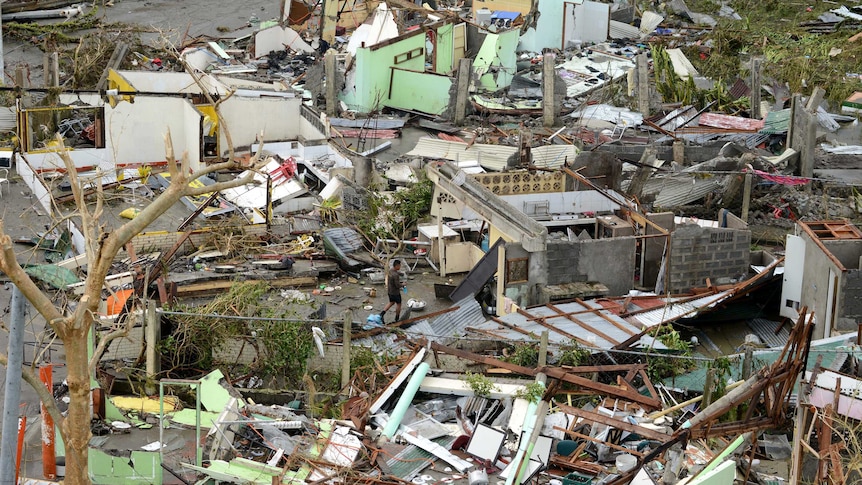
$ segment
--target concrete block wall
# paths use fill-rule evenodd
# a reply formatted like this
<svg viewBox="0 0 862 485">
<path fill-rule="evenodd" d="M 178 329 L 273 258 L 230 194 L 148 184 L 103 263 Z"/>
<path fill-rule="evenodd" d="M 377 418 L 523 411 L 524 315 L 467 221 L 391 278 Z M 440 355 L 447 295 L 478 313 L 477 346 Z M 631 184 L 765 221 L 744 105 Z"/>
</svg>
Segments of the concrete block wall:
<svg viewBox="0 0 862 485">
<path fill-rule="evenodd" d="M 637 243 L 635 237 L 617 237 L 592 240 L 584 240 L 577 243 L 581 246 L 578 264 L 578 272 L 587 276 L 584 281 L 596 281 L 605 285 L 612 295 L 624 295 L 633 287 L 636 262 L 635 256 Z"/>
<path fill-rule="evenodd" d="M 578 263 L 580 256 L 580 243 L 563 240 L 555 240 L 549 239 L 547 243 L 547 284 L 552 285 L 573 282 L 580 282 L 587 281 L 587 276 L 578 274 Z"/>
<path fill-rule="evenodd" d="M 621 237 L 592 240 L 574 241 L 550 239 L 547 243 L 547 276 L 549 285 L 577 282 L 599 282 L 607 286 L 611 294 L 616 295 L 624 294 L 632 288 L 635 268 L 636 239 L 632 237 Z"/>
<path fill-rule="evenodd" d="M 857 331 L 857 324 L 862 322 L 862 270 L 858 269 L 851 269 L 844 272 L 843 287 L 841 290 L 840 307 L 840 315 L 836 320 L 836 330 L 841 331 Z"/>
<path fill-rule="evenodd" d="M 751 234 L 750 230 L 743 230 L 723 228 L 707 228 L 691 224 L 677 227 L 672 234 L 670 260 L 670 291 L 675 292 L 685 292 L 694 287 L 704 286 L 708 277 L 714 283 L 723 278 L 738 278 L 748 273 L 750 254 Z"/>
<path fill-rule="evenodd" d="M 148 232 L 142 233 L 132 239 L 132 243 L 137 253 L 156 251 L 167 252 L 177 243 L 184 233 L 180 232 L 156 231 L 158 232 Z M 209 230 L 194 231 L 177 251 L 176 256 L 181 256 L 193 252 L 197 250 L 197 245 L 205 242 L 206 238 L 212 237 Z M 261 236 L 266 234 L 266 224 L 254 224 L 240 227 L 244 234 Z M 122 258 L 127 256 L 125 249 L 119 253 L 118 257 Z"/>
<path fill-rule="evenodd" d="M 102 361 L 113 361 L 125 359 L 130 360 L 136 360 L 141 356 L 145 345 L 144 328 L 143 324 L 138 324 L 130 330 L 127 336 L 112 341 L 101 358 Z M 103 334 L 109 333 L 109 331 L 104 331 Z"/>
</svg>

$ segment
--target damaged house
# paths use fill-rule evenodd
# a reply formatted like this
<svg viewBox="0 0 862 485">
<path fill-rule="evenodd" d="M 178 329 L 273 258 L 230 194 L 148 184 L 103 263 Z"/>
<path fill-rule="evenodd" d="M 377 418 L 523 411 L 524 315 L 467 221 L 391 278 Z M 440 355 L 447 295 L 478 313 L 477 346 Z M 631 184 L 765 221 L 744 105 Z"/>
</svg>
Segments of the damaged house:
<svg viewBox="0 0 862 485">
<path fill-rule="evenodd" d="M 859 296 L 862 292 L 862 232 L 855 224 L 842 220 L 822 220 L 818 221 L 797 221 L 794 234 L 788 234 L 786 244 L 786 265 L 782 290 L 780 314 L 788 318 L 797 318 L 799 309 L 806 306 L 814 317 L 816 324 L 814 332 L 815 338 L 825 338 L 842 333 L 858 330 L 858 323 L 862 315 L 862 307 Z"/>
<path fill-rule="evenodd" d="M 635 288 L 658 292 L 685 293 L 695 288 L 741 281 L 748 273 L 750 253 L 750 232 L 744 222 L 726 211 L 722 213 L 722 224 L 712 221 L 689 221 L 675 218 L 672 213 L 641 214 L 627 198 L 612 190 L 599 188 L 577 173 L 566 168 L 554 173 L 508 172 L 500 174 L 467 175 L 448 163 L 437 167 L 429 165 L 428 175 L 436 185 L 435 203 L 442 206 L 432 208 L 432 215 L 459 220 L 479 220 L 487 225 L 490 250 L 453 293 L 452 299 L 479 292 L 493 275 L 497 274 L 496 311 L 499 316 L 513 310 L 511 304 L 523 307 L 559 300 L 602 295 L 623 295 Z M 542 183 L 534 183 L 543 177 L 557 182 L 546 185 L 556 189 L 542 192 Z M 587 186 L 589 190 L 562 190 L 575 181 Z M 493 185 L 493 180 L 505 178 L 520 181 Z"/>
</svg>

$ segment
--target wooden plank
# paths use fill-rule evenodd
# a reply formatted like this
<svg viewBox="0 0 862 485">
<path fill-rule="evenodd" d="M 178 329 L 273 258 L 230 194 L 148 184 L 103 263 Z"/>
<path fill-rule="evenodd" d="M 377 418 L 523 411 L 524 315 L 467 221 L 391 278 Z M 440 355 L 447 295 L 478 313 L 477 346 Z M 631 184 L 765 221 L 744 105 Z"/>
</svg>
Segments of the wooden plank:
<svg viewBox="0 0 862 485">
<path fill-rule="evenodd" d="M 567 315 L 563 317 L 577 324 L 583 328 L 588 330 L 609 342 L 614 345 L 618 345 L 619 341 L 611 337 L 603 332 L 574 317 L 575 316 Z M 549 303 L 545 306 L 559 314 L 564 313 L 559 308 Z"/>
<path fill-rule="evenodd" d="M 569 371 L 559 368 L 553 368 L 531 369 L 506 362 L 490 357 L 480 355 L 431 342 L 432 349 L 476 362 L 511 370 L 524 375 L 535 375 L 540 371 L 551 377 L 592 390 L 597 393 L 605 394 L 638 403 L 649 410 L 658 409 L 662 407 L 661 401 L 628 389 L 622 389 L 616 386 L 595 382 L 589 379 L 575 375 Z"/>
<path fill-rule="evenodd" d="M 226 290 L 237 282 L 233 280 L 216 280 L 212 281 L 189 284 L 177 287 L 177 297 L 187 297 L 193 295 L 203 295 Z M 243 283 L 258 283 L 264 281 L 270 284 L 273 288 L 302 287 L 315 286 L 318 280 L 317 277 L 309 276 L 298 277 L 280 278 L 269 280 L 244 280 Z"/>
<path fill-rule="evenodd" d="M 670 435 L 662 433 L 624 421 L 598 413 L 557 403 L 558 407 L 565 413 L 596 423 L 602 424 L 631 433 L 635 433 L 645 438 L 658 441 L 663 443 L 671 439 Z"/>
<path fill-rule="evenodd" d="M 632 336 L 641 334 L 633 332 L 631 328 L 620 323 L 609 317 L 603 312 L 603 308 L 598 309 L 593 309 L 593 312 L 622 331 Z M 575 301 L 580 304 L 584 306 L 588 306 L 584 301 L 579 298 L 576 298 Z"/>
</svg>

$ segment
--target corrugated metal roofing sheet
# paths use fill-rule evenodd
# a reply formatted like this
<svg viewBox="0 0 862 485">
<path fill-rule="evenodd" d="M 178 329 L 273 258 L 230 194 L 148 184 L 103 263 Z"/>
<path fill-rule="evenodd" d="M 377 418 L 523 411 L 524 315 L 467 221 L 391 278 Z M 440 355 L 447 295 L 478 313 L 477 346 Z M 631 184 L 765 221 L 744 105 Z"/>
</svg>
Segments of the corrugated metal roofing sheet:
<svg viewBox="0 0 862 485">
<path fill-rule="evenodd" d="M 817 361 L 818 357 L 822 357 L 821 368 L 831 369 L 837 360 L 841 359 L 845 353 L 854 353 L 858 356 L 858 351 L 854 352 L 846 346 L 852 343 L 853 335 L 844 335 L 811 342 L 811 348 L 808 358 L 810 363 Z M 688 373 L 663 380 L 662 384 L 666 386 L 684 390 L 693 390 L 702 391 L 706 378 L 707 366 L 700 365 L 695 369 Z M 782 349 L 771 349 L 754 351 L 754 358 L 756 367 L 770 365 L 776 361 L 780 355 Z M 728 379 L 739 380 L 742 376 L 742 354 L 725 356 L 733 362 Z"/>
<path fill-rule="evenodd" d="M 789 332 L 786 326 L 782 325 L 780 331 L 776 335 L 775 330 L 782 323 L 766 319 L 759 318 L 755 318 L 747 321 L 749 327 L 760 339 L 765 344 L 770 348 L 783 348 L 789 340 Z"/>
<path fill-rule="evenodd" d="M 647 311 L 628 316 L 626 319 L 634 324 L 646 327 L 652 327 L 666 322 L 670 322 L 682 318 L 688 318 L 696 316 L 701 309 L 713 307 L 735 293 L 735 289 L 730 289 L 725 291 L 694 299 L 686 299 L 691 297 L 675 298 L 669 298 L 663 299 L 666 304 Z"/>
<path fill-rule="evenodd" d="M 611 349 L 642 333 L 642 328 L 621 318 L 597 304 L 571 302 L 559 304 L 535 307 L 506 315 L 498 319 L 500 323 L 491 320 L 484 324 L 471 327 L 481 332 L 488 332 L 513 341 L 537 341 L 543 331 L 549 330 L 549 344 L 555 346 L 569 345 L 572 340 L 591 348 Z M 545 317 L 542 326 L 541 317 Z"/>
<path fill-rule="evenodd" d="M 554 169 L 559 168 L 567 161 L 573 161 L 577 156 L 579 151 L 577 147 L 573 145 L 547 145 L 533 148 L 532 147 L 531 152 L 534 166 L 544 168 Z"/>
<path fill-rule="evenodd" d="M 639 28 L 623 22 L 611 20 L 609 24 L 609 37 L 612 39 L 639 39 L 641 35 L 641 32 Z"/>
<path fill-rule="evenodd" d="M 665 177 L 653 177 L 646 182 L 644 189 L 644 194 L 656 194 L 655 206 L 662 207 L 675 207 L 689 204 L 698 200 L 722 186 L 721 179 L 717 177 L 707 178 L 699 178 L 687 175 Z"/>
<path fill-rule="evenodd" d="M 389 469 L 391 474 L 409 482 L 414 478 L 423 470 L 434 463 L 437 458 L 433 454 L 422 449 L 414 445 L 409 445 L 400 452 L 394 455 L 389 455 L 385 462 Z M 448 449 L 457 437 L 452 436 L 447 436 L 431 440 L 447 449 Z"/>
<path fill-rule="evenodd" d="M 782 110 L 767 113 L 764 126 L 760 131 L 760 133 L 769 134 L 782 134 L 788 131 L 790 122 L 791 110 L 789 109 Z"/>
<path fill-rule="evenodd" d="M 405 332 L 412 337 L 424 337 L 431 341 L 447 345 L 466 335 L 468 327 L 476 326 L 485 323 L 486 319 L 479 304 L 472 295 L 454 304 L 458 309 L 439 315 L 431 319 L 423 319 L 404 328 Z M 375 351 L 391 351 L 402 347 L 404 341 L 396 341 L 396 336 L 390 332 L 356 340 L 352 343 L 365 347 L 368 347 Z"/>
<path fill-rule="evenodd" d="M 415 147 L 406 155 L 457 161 L 476 161 L 487 170 L 500 171 L 507 167 L 509 158 L 517 154 L 517 148 L 503 145 L 479 144 L 469 145 L 465 143 L 447 141 L 435 138 L 425 137 L 419 139 Z"/>
</svg>

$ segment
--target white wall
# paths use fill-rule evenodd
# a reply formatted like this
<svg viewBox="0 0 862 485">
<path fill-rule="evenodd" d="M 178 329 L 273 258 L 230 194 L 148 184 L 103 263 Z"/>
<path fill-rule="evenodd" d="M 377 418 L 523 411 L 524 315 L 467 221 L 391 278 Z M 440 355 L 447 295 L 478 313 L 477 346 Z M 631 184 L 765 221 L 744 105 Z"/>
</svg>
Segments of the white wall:
<svg viewBox="0 0 862 485">
<path fill-rule="evenodd" d="M 191 106 L 190 101 L 182 98 L 135 96 L 135 103 L 121 102 L 114 108 L 106 107 L 106 145 L 112 160 L 119 164 L 155 162 L 165 160 L 165 152 L 164 135 L 170 130 L 176 156 L 180 157 L 184 151 L 188 151 L 191 160 L 198 161 L 200 156 L 199 137 L 201 114 Z M 190 137 L 196 140 L 192 147 L 188 144 Z"/>
<path fill-rule="evenodd" d="M 300 133 L 300 110 L 301 98 L 250 98 L 238 96 L 234 96 L 224 101 L 220 106 L 220 111 L 233 141 L 235 149 L 253 144 L 260 132 L 264 132 L 264 141 L 276 141 L 297 139 Z M 227 142 L 222 131 L 219 145 L 224 152 L 227 146 Z"/>
<path fill-rule="evenodd" d="M 18 174 L 27 185 L 34 196 L 48 215 L 53 215 L 53 197 L 50 191 L 42 182 L 35 172 L 38 168 L 33 165 L 31 155 L 22 156 L 21 154 L 16 154 L 15 166 Z"/>
<path fill-rule="evenodd" d="M 69 150 L 69 154 L 73 161 L 75 166 L 81 169 L 88 170 L 99 168 L 110 170 L 114 170 L 114 165 L 113 158 L 108 150 L 104 149 L 86 148 L 88 149 Z M 34 170 L 39 171 L 65 170 L 65 164 L 56 152 L 42 152 L 34 153 L 32 152 L 25 155 Z"/>
<path fill-rule="evenodd" d="M 188 73 L 180 72 L 174 72 L 126 71 L 118 71 L 119 74 L 133 86 L 135 90 L 146 92 L 171 93 L 200 93 L 200 89 L 192 77 Z M 226 91 L 221 84 L 206 74 L 202 79 L 202 83 L 208 87 L 208 91 L 224 93 Z"/>
</svg>

